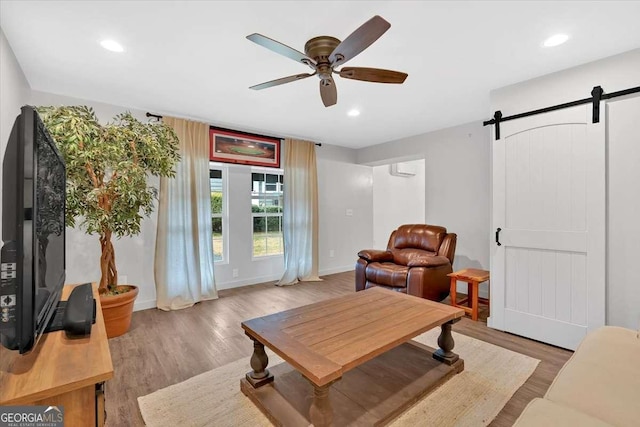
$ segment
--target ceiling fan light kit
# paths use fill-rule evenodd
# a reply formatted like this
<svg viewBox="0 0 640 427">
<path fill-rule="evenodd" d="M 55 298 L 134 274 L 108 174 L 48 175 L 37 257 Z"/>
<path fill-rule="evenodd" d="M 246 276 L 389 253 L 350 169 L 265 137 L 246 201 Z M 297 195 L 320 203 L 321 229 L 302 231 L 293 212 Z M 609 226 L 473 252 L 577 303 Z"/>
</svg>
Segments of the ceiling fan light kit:
<svg viewBox="0 0 640 427">
<path fill-rule="evenodd" d="M 337 90 L 332 74 L 336 74 L 343 78 L 370 82 L 400 84 L 405 81 L 407 74 L 402 72 L 375 68 L 347 67 L 337 71 L 336 67 L 342 65 L 356 56 L 372 44 L 390 28 L 390 24 L 381 17 L 376 15 L 357 29 L 343 41 L 331 36 L 320 36 L 312 38 L 305 43 L 304 54 L 288 46 L 260 34 L 254 33 L 246 38 L 272 51 L 304 64 L 313 69 L 313 73 L 298 74 L 281 78 L 249 87 L 254 90 L 260 90 L 317 75 L 320 80 L 320 96 L 326 108 L 337 103 Z"/>
</svg>

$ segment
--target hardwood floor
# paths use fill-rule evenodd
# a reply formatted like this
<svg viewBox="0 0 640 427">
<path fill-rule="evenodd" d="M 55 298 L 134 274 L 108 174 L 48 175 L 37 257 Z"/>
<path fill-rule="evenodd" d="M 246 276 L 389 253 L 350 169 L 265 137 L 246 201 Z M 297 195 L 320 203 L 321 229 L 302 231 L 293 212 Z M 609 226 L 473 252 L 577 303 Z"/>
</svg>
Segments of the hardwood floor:
<svg viewBox="0 0 640 427">
<path fill-rule="evenodd" d="M 130 333 L 109 341 L 115 371 L 114 378 L 106 384 L 107 426 L 144 426 L 138 407 L 137 398 L 191 377 L 250 355 L 253 347 L 240 326 L 241 321 L 354 292 L 354 272 L 345 272 L 324 277 L 324 282 L 303 283 L 290 287 L 277 287 L 270 283 L 220 291 L 218 300 L 206 301 L 184 310 L 168 312 L 152 309 L 134 313 Z M 542 396 L 559 370 L 572 353 L 565 350 L 491 329 L 484 323 L 488 312 L 480 310 L 480 321 L 474 322 L 466 318 L 454 325 L 454 331 L 542 360 L 535 372 L 516 393 L 493 422 L 491 426 L 511 426 L 531 398 Z"/>
</svg>

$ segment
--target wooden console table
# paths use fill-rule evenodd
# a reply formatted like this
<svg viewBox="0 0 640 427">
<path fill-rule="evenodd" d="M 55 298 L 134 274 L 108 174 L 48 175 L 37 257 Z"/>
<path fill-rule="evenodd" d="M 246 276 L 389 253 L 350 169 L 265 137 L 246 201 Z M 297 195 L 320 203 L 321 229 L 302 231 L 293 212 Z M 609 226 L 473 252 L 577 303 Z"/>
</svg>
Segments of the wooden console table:
<svg viewBox="0 0 640 427">
<path fill-rule="evenodd" d="M 0 348 L 0 405 L 32 405 L 63 406 L 65 426 L 103 426 L 105 421 L 104 402 L 104 382 L 113 377 L 113 367 L 96 284 L 92 286 L 97 308 L 96 319 L 89 337 L 76 339 L 68 339 L 63 330 L 44 334 L 31 353 L 21 356 L 18 352 Z M 63 290 L 62 300 L 66 300 L 74 286 L 66 285 Z"/>
</svg>

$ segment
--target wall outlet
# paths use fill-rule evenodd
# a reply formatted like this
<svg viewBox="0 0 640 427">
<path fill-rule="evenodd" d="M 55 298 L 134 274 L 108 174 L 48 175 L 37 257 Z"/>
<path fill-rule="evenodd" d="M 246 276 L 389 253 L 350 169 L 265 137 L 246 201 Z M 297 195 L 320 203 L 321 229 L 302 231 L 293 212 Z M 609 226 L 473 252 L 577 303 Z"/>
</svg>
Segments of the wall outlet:
<svg viewBox="0 0 640 427">
<path fill-rule="evenodd" d="M 332 258 L 335 256 L 335 252 L 332 248 L 330 251 L 329 249 L 329 257 Z"/>
<path fill-rule="evenodd" d="M 239 275 L 239 270 L 237 269 L 233 269 L 232 272 L 232 276 L 233 278 L 237 278 Z"/>
<path fill-rule="evenodd" d="M 353 216 L 353 209 L 346 209 L 346 216 Z"/>
<path fill-rule="evenodd" d="M 129 284 L 128 281 L 128 277 L 125 275 L 119 275 L 119 280 L 120 284 Z"/>
</svg>

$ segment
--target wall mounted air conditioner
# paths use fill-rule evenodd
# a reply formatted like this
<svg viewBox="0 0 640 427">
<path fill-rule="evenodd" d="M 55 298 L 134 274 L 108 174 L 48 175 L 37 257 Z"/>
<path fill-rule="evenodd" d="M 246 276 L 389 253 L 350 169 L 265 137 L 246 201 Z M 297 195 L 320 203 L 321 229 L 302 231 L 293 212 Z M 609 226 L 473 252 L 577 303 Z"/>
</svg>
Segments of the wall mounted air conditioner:
<svg viewBox="0 0 640 427">
<path fill-rule="evenodd" d="M 396 163 L 391 164 L 390 171 L 391 176 L 405 177 L 412 177 L 416 175 L 416 170 L 414 165 L 406 163 Z"/>
</svg>

